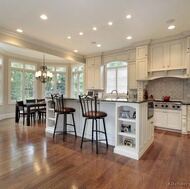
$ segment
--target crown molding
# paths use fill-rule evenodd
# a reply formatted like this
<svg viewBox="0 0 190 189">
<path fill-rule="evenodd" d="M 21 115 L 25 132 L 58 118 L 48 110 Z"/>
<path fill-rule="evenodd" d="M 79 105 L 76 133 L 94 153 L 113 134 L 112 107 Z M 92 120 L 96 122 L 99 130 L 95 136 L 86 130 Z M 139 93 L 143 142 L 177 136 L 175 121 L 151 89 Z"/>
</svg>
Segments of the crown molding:
<svg viewBox="0 0 190 189">
<path fill-rule="evenodd" d="M 12 45 L 19 46 L 17 47 L 25 48 L 37 51 L 44 53 L 50 54 L 56 56 L 72 61 L 76 62 L 85 63 L 85 61 L 84 56 L 66 50 L 48 43 L 31 38 L 26 36 L 11 32 L 2 28 L 0 28 L 0 42 L 6 43 Z"/>
</svg>

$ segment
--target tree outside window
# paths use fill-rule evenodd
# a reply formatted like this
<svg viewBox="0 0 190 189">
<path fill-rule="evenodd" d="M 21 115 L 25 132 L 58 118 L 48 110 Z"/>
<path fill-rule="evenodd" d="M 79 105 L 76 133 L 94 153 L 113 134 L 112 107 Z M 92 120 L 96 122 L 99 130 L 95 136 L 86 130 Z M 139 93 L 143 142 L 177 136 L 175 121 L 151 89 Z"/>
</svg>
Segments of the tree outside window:
<svg viewBox="0 0 190 189">
<path fill-rule="evenodd" d="M 45 96 L 50 98 L 51 94 L 58 93 L 66 95 L 66 74 L 67 68 L 65 67 L 60 67 L 57 66 L 53 67 L 48 67 L 48 70 L 52 72 L 53 76 L 52 80 L 47 82 L 46 84 L 45 82 Z"/>
<path fill-rule="evenodd" d="M 37 66 L 24 63 L 22 63 L 15 61 L 11 61 L 11 81 L 10 98 L 11 102 L 27 99 L 30 99 L 35 98 L 35 73 L 36 67 Z"/>
</svg>

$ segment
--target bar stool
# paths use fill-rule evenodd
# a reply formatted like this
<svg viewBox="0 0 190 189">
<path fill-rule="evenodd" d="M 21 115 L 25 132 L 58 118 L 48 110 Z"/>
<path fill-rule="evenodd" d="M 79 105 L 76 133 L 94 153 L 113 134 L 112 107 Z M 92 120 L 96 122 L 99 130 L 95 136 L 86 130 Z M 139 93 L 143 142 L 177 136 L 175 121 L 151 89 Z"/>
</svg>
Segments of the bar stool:
<svg viewBox="0 0 190 189">
<path fill-rule="evenodd" d="M 59 96 L 61 95 L 51 95 L 53 104 L 54 104 L 54 111 L 57 115 L 56 116 L 56 121 L 53 135 L 53 139 L 55 136 L 56 130 L 59 117 L 60 114 L 64 115 L 63 116 L 63 142 L 65 138 L 65 134 L 67 134 L 67 132 L 75 132 L 75 137 L 77 137 L 75 122 L 74 117 L 74 112 L 76 111 L 75 109 L 70 107 L 66 107 L 64 106 L 64 102 L 63 95 Z M 71 115 L 72 117 L 72 122 L 73 122 L 72 124 L 68 123 L 67 122 L 67 115 Z M 67 131 L 67 126 L 73 126 L 74 130 L 72 131 Z"/>
<path fill-rule="evenodd" d="M 107 113 L 100 111 L 97 110 L 97 96 L 93 97 L 85 95 L 79 95 L 79 98 L 81 106 L 82 111 L 82 115 L 85 119 L 83 131 L 81 143 L 81 149 L 83 145 L 83 142 L 91 141 L 93 144 L 94 138 L 94 133 L 95 131 L 96 141 L 96 152 L 98 155 L 98 142 L 101 141 L 106 141 L 106 145 L 108 149 L 108 143 L 106 130 L 105 123 L 105 119 L 103 118 L 107 117 Z M 86 139 L 85 141 L 84 139 L 84 135 L 86 127 L 87 120 L 92 120 L 92 139 L 90 140 Z M 103 130 L 98 129 L 98 125 L 97 120 L 102 120 L 103 124 Z M 98 133 L 102 133 L 105 135 L 105 139 L 98 139 Z M 95 130 L 94 127 L 94 120 L 95 122 Z"/>
</svg>

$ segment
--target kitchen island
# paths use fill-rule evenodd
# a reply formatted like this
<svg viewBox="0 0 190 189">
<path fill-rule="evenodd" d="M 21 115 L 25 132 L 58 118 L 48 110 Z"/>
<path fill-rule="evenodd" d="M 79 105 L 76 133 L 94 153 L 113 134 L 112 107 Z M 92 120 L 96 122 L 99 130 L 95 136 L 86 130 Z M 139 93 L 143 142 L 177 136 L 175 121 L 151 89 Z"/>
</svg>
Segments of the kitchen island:
<svg viewBox="0 0 190 189">
<path fill-rule="evenodd" d="M 109 115 L 105 118 L 107 133 L 108 141 L 109 145 L 115 146 L 114 153 L 126 156 L 138 160 L 152 143 L 154 139 L 154 130 L 153 117 L 150 119 L 147 118 L 147 108 L 148 101 L 129 101 L 126 99 L 99 99 L 99 106 L 100 110 L 105 112 Z M 82 116 L 79 100 L 77 99 L 73 99 L 67 98 L 65 106 L 76 108 L 75 116 L 76 128 L 78 136 L 82 136 L 83 127 L 84 123 L 84 119 Z M 54 111 L 51 104 L 51 99 L 47 99 L 47 107 L 46 128 L 46 132 L 54 134 L 53 133 L 55 122 L 55 118 Z M 91 123 L 89 122 L 87 126 L 85 134 L 85 138 L 91 138 Z M 61 115 L 58 124 L 57 130 L 61 132 L 63 127 L 62 125 L 63 121 Z M 68 122 L 71 122 L 71 118 L 68 116 Z M 99 138 L 104 136 L 100 133 Z"/>
</svg>

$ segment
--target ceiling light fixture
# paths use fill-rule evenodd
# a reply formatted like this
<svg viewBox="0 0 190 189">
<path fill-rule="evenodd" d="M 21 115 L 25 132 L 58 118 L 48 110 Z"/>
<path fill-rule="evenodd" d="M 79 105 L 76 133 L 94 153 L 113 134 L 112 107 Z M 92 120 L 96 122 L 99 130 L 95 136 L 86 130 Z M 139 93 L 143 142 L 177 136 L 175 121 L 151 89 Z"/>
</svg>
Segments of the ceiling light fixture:
<svg viewBox="0 0 190 189">
<path fill-rule="evenodd" d="M 43 14 L 39 17 L 42 18 L 40 19 L 47 20 L 47 16 Z"/>
<path fill-rule="evenodd" d="M 95 27 L 93 27 L 94 32 L 96 30 L 98 29 Z"/>
<path fill-rule="evenodd" d="M 16 31 L 20 33 L 24 32 L 23 31 L 22 29 L 17 29 Z"/>
<path fill-rule="evenodd" d="M 97 44 L 97 47 L 101 47 L 101 44 Z"/>
<path fill-rule="evenodd" d="M 40 70 L 35 73 L 35 75 L 36 79 L 42 81 L 40 82 L 45 83 L 51 80 L 53 76 L 53 74 L 49 71 L 47 71 L 47 66 L 45 66 L 45 54 L 43 60 L 43 64 L 40 68 Z"/>
<path fill-rule="evenodd" d="M 175 28 L 175 26 L 174 25 L 170 25 L 168 28 L 169 30 L 170 28 L 170 30 Z"/>
<path fill-rule="evenodd" d="M 131 18 L 131 15 L 127 15 L 126 18 L 129 19 Z"/>
<path fill-rule="evenodd" d="M 113 23 L 112 22 L 108 22 L 108 25 L 113 25 Z"/>
<path fill-rule="evenodd" d="M 78 52 L 78 50 L 74 50 L 74 52 Z"/>
<path fill-rule="evenodd" d="M 66 37 L 69 39 L 71 39 L 71 36 Z"/>
<path fill-rule="evenodd" d="M 79 35 L 83 35 L 83 32 L 80 32 Z"/>
<path fill-rule="evenodd" d="M 128 41 L 129 40 L 133 38 L 130 36 L 127 37 Z"/>
</svg>

